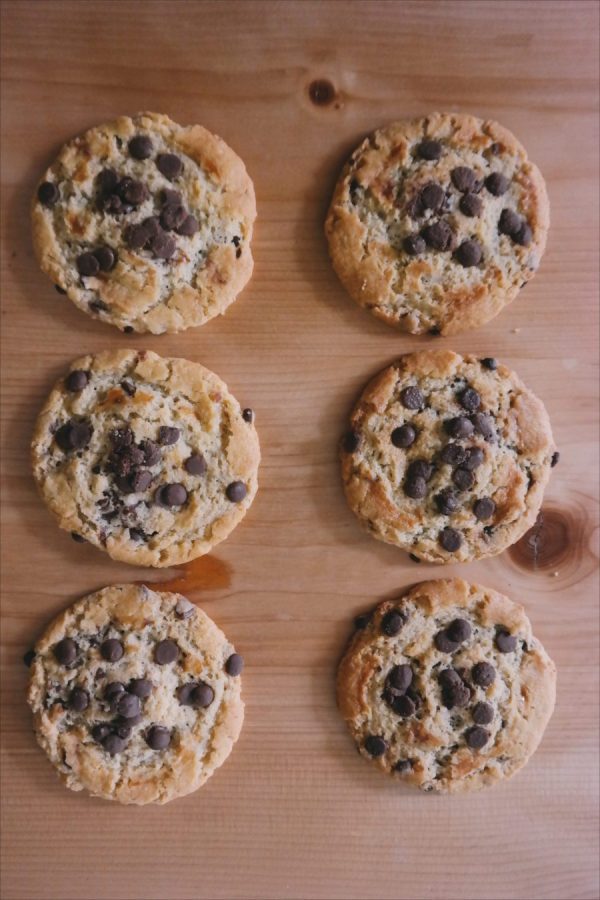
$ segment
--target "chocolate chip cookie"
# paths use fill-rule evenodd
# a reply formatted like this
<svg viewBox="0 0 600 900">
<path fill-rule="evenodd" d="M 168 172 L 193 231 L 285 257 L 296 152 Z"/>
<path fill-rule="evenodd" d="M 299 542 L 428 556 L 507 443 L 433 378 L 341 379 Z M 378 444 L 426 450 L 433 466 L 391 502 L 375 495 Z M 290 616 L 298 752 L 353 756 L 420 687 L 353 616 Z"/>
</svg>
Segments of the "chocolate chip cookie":
<svg viewBox="0 0 600 900">
<path fill-rule="evenodd" d="M 244 662 L 212 619 L 179 594 L 158 593 L 145 586 L 118 585 L 105 588 L 76 602 L 53 621 L 34 648 L 28 696 L 38 740 L 68 788 L 89 791 L 92 795 L 129 804 L 163 803 L 196 790 L 225 761 L 240 733 L 244 715 L 240 679 Z"/>
<path fill-rule="evenodd" d="M 206 553 L 229 534 L 246 513 L 256 493 L 260 450 L 251 409 L 243 410 L 220 379 L 199 364 L 180 359 L 165 359 L 149 351 L 117 350 L 77 359 L 54 387 L 38 419 L 32 444 L 34 474 L 42 495 L 62 528 L 108 552 L 115 559 L 135 564 L 161 567 L 183 562 Z"/>
<path fill-rule="evenodd" d="M 363 616 L 340 665 L 337 683 L 338 704 L 361 754 L 374 761 L 383 772 L 424 790 L 450 793 L 475 790 L 511 776 L 526 763 L 539 744 L 555 704 L 556 668 L 535 636 L 522 607 L 493 590 L 455 579 L 423 582 L 398 599 L 380 604 L 370 616 Z"/>
<path fill-rule="evenodd" d="M 409 333 L 451 334 L 484 324 L 498 314 L 537 270 L 544 251 L 549 223 L 549 205 L 544 181 L 537 167 L 528 161 L 524 148 L 510 132 L 495 122 L 454 113 L 395 123 L 372 134 L 356 149 L 340 176 L 326 221 L 326 230 L 334 269 L 353 299 L 389 324 Z"/>
<path fill-rule="evenodd" d="M 33 242 L 41 267 L 54 282 L 83 311 L 122 330 L 153 333 L 174 332 L 202 324 L 226 310 L 247 283 L 254 268 L 250 246 L 256 211 L 253 185 L 240 158 L 221 139 L 200 126 L 182 127 L 163 115 L 144 113 L 93 128 L 66 144 L 38 184 L 32 206 Z"/>
<path fill-rule="evenodd" d="M 368 383 L 352 414 L 349 429 L 341 443 L 342 473 L 347 499 L 352 509 L 374 538 L 400 546 L 418 558 L 436 563 L 460 562 L 496 555 L 519 539 L 533 525 L 541 505 L 556 449 L 545 407 L 513 372 L 492 358 L 463 357 L 451 351 L 431 351 L 405 355 Z"/>
</svg>

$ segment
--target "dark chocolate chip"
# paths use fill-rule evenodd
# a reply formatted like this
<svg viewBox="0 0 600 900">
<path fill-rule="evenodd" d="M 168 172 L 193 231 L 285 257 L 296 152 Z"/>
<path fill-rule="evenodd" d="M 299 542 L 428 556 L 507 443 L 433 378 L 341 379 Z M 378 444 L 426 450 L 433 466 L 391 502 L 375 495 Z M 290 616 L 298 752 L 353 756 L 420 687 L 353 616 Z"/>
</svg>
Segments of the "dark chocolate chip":
<svg viewBox="0 0 600 900">
<path fill-rule="evenodd" d="M 157 234 L 151 237 L 149 244 L 149 248 L 156 258 L 167 260 L 173 257 L 176 250 L 176 243 L 174 238 L 161 229 Z"/>
<path fill-rule="evenodd" d="M 478 447 L 471 447 L 466 450 L 466 454 L 463 466 L 466 469 L 470 471 L 474 471 L 482 465 L 484 461 L 484 452 Z"/>
<path fill-rule="evenodd" d="M 109 682 L 105 687 L 103 695 L 106 700 L 111 701 L 117 697 L 120 694 L 125 692 L 125 685 L 120 682 Z"/>
<path fill-rule="evenodd" d="M 484 702 L 477 702 L 474 706 L 471 712 L 473 720 L 477 725 L 486 725 L 492 722 L 494 715 L 494 711 L 491 704 Z"/>
<path fill-rule="evenodd" d="M 163 726 L 152 726 L 147 733 L 145 737 L 146 742 L 150 748 L 157 751 L 166 749 L 171 744 L 171 730 Z"/>
<path fill-rule="evenodd" d="M 117 734 L 121 738 L 126 739 L 130 737 L 132 732 L 132 724 L 131 722 L 116 720 L 113 724 L 113 733 Z"/>
<path fill-rule="evenodd" d="M 175 641 L 168 639 L 164 639 L 156 644 L 154 651 L 154 658 L 157 664 L 164 665 L 172 663 L 178 659 L 179 655 L 179 648 Z"/>
<path fill-rule="evenodd" d="M 155 501 L 160 505 L 166 507 L 179 507 L 185 504 L 188 497 L 187 491 L 183 485 L 178 483 L 163 485 L 159 487 L 155 493 Z"/>
<path fill-rule="evenodd" d="M 71 638 L 64 638 L 56 644 L 53 651 L 55 658 L 60 665 L 67 666 L 71 665 L 76 661 L 78 649 L 76 644 Z"/>
<path fill-rule="evenodd" d="M 393 445 L 399 448 L 407 448 L 411 446 L 416 439 L 416 431 L 414 427 L 408 424 L 405 424 L 394 429 L 391 434 L 391 441 Z"/>
<path fill-rule="evenodd" d="M 496 635 L 495 643 L 498 650 L 503 653 L 509 653 L 515 651 L 517 646 L 517 638 L 504 629 L 499 629 Z"/>
<path fill-rule="evenodd" d="M 454 234 L 449 224 L 444 221 L 440 221 L 424 227 L 422 234 L 428 246 L 436 250 L 443 251 L 447 251 L 452 249 L 454 245 Z"/>
<path fill-rule="evenodd" d="M 425 400 L 423 394 L 419 388 L 413 385 L 411 385 L 403 389 L 400 394 L 400 399 L 404 407 L 411 410 L 419 410 L 424 406 Z"/>
<path fill-rule="evenodd" d="M 473 485 L 475 481 L 475 477 L 473 473 L 467 469 L 460 467 L 453 472 L 452 478 L 453 482 L 459 490 L 464 491 L 469 490 Z"/>
<path fill-rule="evenodd" d="M 134 528 L 129 527 L 129 534 L 130 540 L 138 542 L 142 542 L 147 540 L 148 536 L 142 529 Z"/>
<path fill-rule="evenodd" d="M 483 436 L 485 440 L 489 440 L 495 438 L 495 434 L 492 417 L 484 413 L 478 412 L 471 417 L 471 422 L 477 432 Z"/>
<path fill-rule="evenodd" d="M 180 686 L 176 692 L 177 697 L 181 705 L 190 705 L 190 699 L 192 691 L 196 688 L 196 682 L 190 682 Z"/>
<path fill-rule="evenodd" d="M 134 329 L 133 326 L 128 326 L 130 325 L 123 327 L 123 333 L 127 333 L 128 334 L 133 333 Z"/>
<path fill-rule="evenodd" d="M 469 239 L 462 242 L 456 250 L 454 254 L 455 259 L 464 267 L 472 267 L 479 264 L 483 256 L 481 245 L 475 240 Z"/>
<path fill-rule="evenodd" d="M 103 641 L 100 647 L 100 653 L 105 660 L 111 662 L 116 662 L 122 658 L 124 654 L 123 644 L 119 640 L 112 638 Z"/>
<path fill-rule="evenodd" d="M 421 559 L 413 553 L 409 553 L 408 555 L 412 562 L 417 563 L 417 564 L 421 563 Z"/>
<path fill-rule="evenodd" d="M 499 172 L 492 172 L 485 180 L 485 185 L 488 191 L 494 196 L 501 196 L 508 190 L 509 182 L 505 176 Z"/>
<path fill-rule="evenodd" d="M 92 426 L 85 420 L 78 422 L 71 420 L 59 428 L 55 434 L 55 440 L 59 447 L 65 452 L 83 449 L 88 445 L 92 435 Z"/>
<path fill-rule="evenodd" d="M 498 222 L 498 229 L 499 233 L 511 236 L 517 232 L 521 226 L 522 222 L 522 218 L 514 211 L 508 208 L 504 208 L 501 213 Z"/>
<path fill-rule="evenodd" d="M 360 614 L 354 618 L 354 626 L 356 630 L 362 630 L 371 622 L 373 615 L 371 611 L 367 613 Z"/>
<path fill-rule="evenodd" d="M 175 607 L 175 615 L 181 619 L 186 620 L 192 617 L 195 613 L 195 606 L 185 598 L 181 597 L 177 601 Z"/>
<path fill-rule="evenodd" d="M 481 198 L 473 193 L 467 193 L 460 198 L 459 205 L 460 211 L 469 218 L 478 217 L 481 213 L 483 205 Z"/>
<path fill-rule="evenodd" d="M 462 543 L 462 535 L 454 529 L 446 527 L 439 533 L 438 540 L 443 549 L 449 552 L 456 552 L 460 547 Z"/>
<path fill-rule="evenodd" d="M 381 621 L 381 632 L 387 636 L 392 637 L 399 633 L 405 621 L 404 617 L 398 610 L 389 610 L 383 617 Z"/>
<path fill-rule="evenodd" d="M 475 664 L 471 671 L 471 677 L 473 682 L 480 687 L 487 687 L 494 682 L 496 674 L 494 667 L 488 663 L 483 661 Z"/>
<path fill-rule="evenodd" d="M 141 712 L 141 704 L 140 697 L 135 694 L 125 691 L 115 696 L 111 703 L 111 711 L 115 714 L 123 718 L 128 720 L 138 716 Z"/>
<path fill-rule="evenodd" d="M 358 448 L 360 444 L 360 435 L 353 431 L 347 432 L 342 441 L 342 445 L 344 452 L 349 453 L 354 453 Z"/>
<path fill-rule="evenodd" d="M 463 408 L 469 412 L 474 412 L 479 409 L 481 402 L 480 396 L 476 390 L 470 387 L 466 387 L 458 396 L 459 403 Z"/>
<path fill-rule="evenodd" d="M 207 462 L 201 454 L 197 453 L 189 457 L 184 463 L 184 468 L 189 474 L 199 476 L 204 474 L 207 470 Z"/>
<path fill-rule="evenodd" d="M 407 479 L 421 478 L 427 481 L 432 477 L 434 470 L 434 466 L 425 459 L 417 459 L 410 463 L 407 472 Z"/>
<path fill-rule="evenodd" d="M 161 446 L 168 446 L 177 443 L 180 437 L 180 429 L 168 426 L 160 426 L 158 432 L 158 441 Z"/>
<path fill-rule="evenodd" d="M 393 667 L 388 674 L 387 678 L 387 682 L 394 691 L 404 694 L 412 682 L 413 678 L 413 673 L 411 667 L 406 664 L 401 664 Z"/>
<path fill-rule="evenodd" d="M 462 678 L 457 670 L 453 668 L 447 668 L 438 673 L 438 681 L 442 687 L 449 687 L 452 685 L 456 685 L 463 684 Z"/>
<path fill-rule="evenodd" d="M 228 485 L 225 492 L 227 497 L 231 502 L 238 503 L 242 501 L 247 496 L 247 488 L 243 481 L 234 481 Z"/>
<path fill-rule="evenodd" d="M 442 701 L 445 707 L 449 709 L 466 707 L 470 701 L 471 696 L 471 692 L 459 677 L 459 681 L 445 684 L 442 693 Z"/>
<path fill-rule="evenodd" d="M 83 712 L 89 705 L 89 695 L 83 688 L 76 687 L 70 692 L 68 704 L 70 709 L 77 712 Z"/>
<path fill-rule="evenodd" d="M 460 166 L 453 169 L 450 174 L 454 186 L 462 193 L 470 193 L 477 185 L 477 178 L 476 174 L 470 167 Z"/>
<path fill-rule="evenodd" d="M 398 760 L 394 766 L 394 771 L 400 774 L 406 774 L 412 771 L 412 762 L 409 760 Z"/>
<path fill-rule="evenodd" d="M 417 145 L 417 153 L 420 158 L 424 160 L 431 161 L 438 160 L 442 154 L 442 144 L 436 140 L 426 139 Z"/>
<path fill-rule="evenodd" d="M 102 312 L 107 312 L 109 309 L 108 305 L 102 301 L 98 300 L 89 302 L 89 308 L 93 313 L 99 314 Z"/>
<path fill-rule="evenodd" d="M 107 167 L 99 173 L 96 179 L 96 183 L 100 191 L 105 194 L 112 194 L 116 188 L 119 180 L 116 171 Z"/>
<path fill-rule="evenodd" d="M 29 668 L 33 662 L 36 656 L 34 649 L 29 649 L 23 656 L 23 663 Z"/>
<path fill-rule="evenodd" d="M 465 449 L 459 444 L 450 442 L 441 450 L 440 457 L 443 462 L 453 466 L 459 466 L 465 461 L 467 454 Z"/>
<path fill-rule="evenodd" d="M 128 226 L 125 230 L 124 237 L 125 242 L 130 249 L 135 250 L 139 250 L 146 246 L 150 239 L 150 235 L 147 228 L 143 223 Z"/>
<path fill-rule="evenodd" d="M 140 493 L 146 491 L 150 486 L 153 480 L 153 476 L 148 470 L 135 470 L 130 477 L 131 492 L 136 493 Z"/>
<path fill-rule="evenodd" d="M 127 688 L 128 692 L 142 699 L 147 698 L 151 693 L 153 688 L 153 684 L 148 678 L 137 678 L 131 680 Z"/>
<path fill-rule="evenodd" d="M 47 207 L 51 207 L 56 203 L 59 198 L 59 191 L 56 185 L 51 182 L 43 182 L 38 189 L 37 195 L 40 202 L 43 205 Z"/>
<path fill-rule="evenodd" d="M 511 236 L 514 242 L 523 246 L 529 246 L 532 240 L 532 231 L 528 223 L 523 222 L 517 232 L 513 233 Z"/>
<path fill-rule="evenodd" d="M 175 230 L 183 223 L 187 216 L 187 213 L 183 205 L 169 204 L 164 206 L 160 216 L 160 225 L 167 231 Z"/>
<path fill-rule="evenodd" d="M 427 248 L 424 239 L 418 234 L 411 234 L 404 238 L 403 243 L 403 250 L 410 256 L 415 256 L 423 254 Z"/>
<path fill-rule="evenodd" d="M 126 176 L 119 181 L 116 190 L 122 201 L 129 206 L 136 207 L 142 204 L 150 196 L 147 187 L 140 181 Z"/>
<path fill-rule="evenodd" d="M 475 501 L 473 505 L 473 512 L 476 518 L 481 521 L 487 520 L 494 514 L 496 507 L 495 503 L 490 497 L 485 497 Z"/>
<path fill-rule="evenodd" d="M 406 693 L 399 696 L 393 696 L 391 699 L 390 705 L 395 713 L 406 718 L 414 715 L 416 708 L 414 701 Z"/>
<path fill-rule="evenodd" d="M 130 381 L 126 379 L 120 382 L 120 386 L 124 393 L 131 397 L 135 395 L 136 391 L 136 386 Z"/>
<path fill-rule="evenodd" d="M 109 725 L 105 723 L 99 723 L 92 727 L 91 732 L 93 738 L 96 742 L 100 743 L 111 733 L 111 729 Z"/>
<path fill-rule="evenodd" d="M 181 223 L 176 229 L 177 234 L 181 236 L 192 237 L 199 229 L 199 224 L 196 218 L 192 214 L 187 214 Z M 238 247 L 236 251 L 236 257 L 239 258 L 242 252 L 241 248 Z"/>
<path fill-rule="evenodd" d="M 242 412 L 242 417 L 245 422 L 250 423 L 254 422 L 255 415 L 253 409 L 249 408 L 245 408 Z"/>
<path fill-rule="evenodd" d="M 382 737 L 374 735 L 368 735 L 364 742 L 364 748 L 370 756 L 375 758 L 383 755 L 387 748 L 386 742 Z"/>
<path fill-rule="evenodd" d="M 129 152 L 132 157 L 139 160 L 144 160 L 151 157 L 153 150 L 153 145 L 151 139 L 146 135 L 136 135 L 129 141 L 128 146 Z"/>
<path fill-rule="evenodd" d="M 59 285 L 57 284 L 55 284 L 55 289 L 58 293 L 62 295 L 66 295 L 67 293 L 67 291 Z"/>
<path fill-rule="evenodd" d="M 183 162 L 176 154 L 167 153 L 157 155 L 156 162 L 157 167 L 163 176 L 172 181 L 180 175 L 183 169 Z"/>
<path fill-rule="evenodd" d="M 126 746 L 126 740 L 122 738 L 117 734 L 113 733 L 109 733 L 101 742 L 104 749 L 111 757 L 123 751 Z"/>
<path fill-rule="evenodd" d="M 459 499 L 455 492 L 450 488 L 445 488 L 435 496 L 436 505 L 440 513 L 444 515 L 451 515 L 459 508 L 460 504 Z"/>
<path fill-rule="evenodd" d="M 226 661 L 225 666 L 225 670 L 227 674 L 233 677 L 240 675 L 244 667 L 244 662 L 243 657 L 239 654 L 233 652 Z"/>
<path fill-rule="evenodd" d="M 419 193 L 419 203 L 423 210 L 431 210 L 435 212 L 440 210 L 444 204 L 446 197 L 445 192 L 439 183 L 431 182 L 423 187 Z"/>
<path fill-rule="evenodd" d="M 551 466 L 552 468 L 556 466 L 560 460 L 560 453 L 557 451 L 555 451 L 552 456 L 551 459 Z"/>
<path fill-rule="evenodd" d="M 473 433 L 474 427 L 473 423 L 467 418 L 463 416 L 458 416 L 444 422 L 444 426 L 447 433 L 456 438 L 463 438 L 468 437 Z"/>
<path fill-rule="evenodd" d="M 446 632 L 451 641 L 458 643 L 462 643 L 470 638 L 472 631 L 471 625 L 467 620 L 460 618 L 455 618 L 446 628 Z"/>
<path fill-rule="evenodd" d="M 99 265 L 100 270 L 106 272 L 111 271 L 116 264 L 117 256 L 114 250 L 107 245 L 103 245 L 94 250 L 93 254 Z"/>
<path fill-rule="evenodd" d="M 414 477 L 406 480 L 404 484 L 404 492 L 409 498 L 416 499 L 421 499 L 425 497 L 427 493 L 427 485 L 425 479 L 420 477 Z"/>
<path fill-rule="evenodd" d="M 146 466 L 155 466 L 161 459 L 161 453 L 157 444 L 151 440 L 145 439 L 140 442 L 139 447 L 143 454 L 143 461 Z"/>
<path fill-rule="evenodd" d="M 70 372 L 65 381 L 66 387 L 70 392 L 79 392 L 83 390 L 89 381 L 89 373 L 83 370 L 74 370 Z"/>
<path fill-rule="evenodd" d="M 468 729 L 465 733 L 465 739 L 468 747 L 477 750 L 482 749 L 489 740 L 489 734 L 485 729 L 478 725 L 476 725 Z"/>
<path fill-rule="evenodd" d="M 196 708 L 206 708 L 214 701 L 214 691 L 212 687 L 206 683 L 200 682 L 192 689 L 189 700 L 190 704 L 191 705 Z"/>
<path fill-rule="evenodd" d="M 82 277 L 89 277 L 94 276 L 100 271 L 100 266 L 98 261 L 92 252 L 85 252 L 77 257 L 76 262 L 77 270 Z"/>
<path fill-rule="evenodd" d="M 487 369 L 493 371 L 497 369 L 498 363 L 495 358 L 488 357 L 482 359 L 481 362 L 482 366 Z"/>
</svg>

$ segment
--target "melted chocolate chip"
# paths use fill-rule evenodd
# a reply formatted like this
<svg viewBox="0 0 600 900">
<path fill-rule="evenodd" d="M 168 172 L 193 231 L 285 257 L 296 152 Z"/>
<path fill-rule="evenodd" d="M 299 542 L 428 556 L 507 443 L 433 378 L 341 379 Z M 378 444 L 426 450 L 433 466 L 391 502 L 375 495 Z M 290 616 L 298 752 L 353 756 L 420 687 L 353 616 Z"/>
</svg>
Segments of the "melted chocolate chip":
<svg viewBox="0 0 600 900">
<path fill-rule="evenodd" d="M 196 218 L 188 213 L 176 230 L 177 234 L 181 236 L 192 237 L 199 229 L 199 224 Z M 236 257 L 239 258 L 243 251 L 238 247 L 236 251 Z"/>
<path fill-rule="evenodd" d="M 131 680 L 127 688 L 128 692 L 142 699 L 146 699 L 151 693 L 153 688 L 153 684 L 148 678 L 137 678 Z"/>
<path fill-rule="evenodd" d="M 469 689 L 459 677 L 458 681 L 445 684 L 442 691 L 442 701 L 445 707 L 449 709 L 466 707 L 470 701 L 471 693 Z"/>
<path fill-rule="evenodd" d="M 156 235 L 152 236 L 149 243 L 149 247 L 155 258 L 167 260 L 172 258 L 176 250 L 176 243 L 174 238 L 161 229 Z"/>
<path fill-rule="evenodd" d="M 187 217 L 187 213 L 183 205 L 179 204 L 168 204 L 163 209 L 160 216 L 160 225 L 167 231 L 175 230 L 180 227 Z"/>
<path fill-rule="evenodd" d="M 147 466 L 155 466 L 161 459 L 161 453 L 157 444 L 151 440 L 145 439 L 140 442 L 139 449 L 143 455 L 143 463 Z"/>
</svg>

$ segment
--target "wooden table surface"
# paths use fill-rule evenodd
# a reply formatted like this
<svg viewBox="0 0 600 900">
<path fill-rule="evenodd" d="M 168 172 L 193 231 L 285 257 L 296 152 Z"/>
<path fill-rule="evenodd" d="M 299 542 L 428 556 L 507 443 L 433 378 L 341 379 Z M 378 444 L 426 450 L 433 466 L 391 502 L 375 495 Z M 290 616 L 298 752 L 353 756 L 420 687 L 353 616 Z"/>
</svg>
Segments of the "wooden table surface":
<svg viewBox="0 0 600 900">
<path fill-rule="evenodd" d="M 593 2 L 319 2 L 6 2 L 2 3 L 3 73 L 3 296 L 4 556 L 3 657 L 3 883 L 5 900 L 29 898 L 597 898 L 597 383 L 597 4 Z M 28 462 L 28 445 L 36 412 L 56 377 L 81 353 L 129 345 L 200 361 L 225 379 L 243 404 L 255 407 L 263 451 L 260 494 L 246 520 L 183 587 L 226 631 L 248 659 L 243 685 L 247 711 L 242 737 L 224 767 L 197 793 L 163 807 L 127 808 L 66 791 L 32 737 L 21 656 L 50 618 L 75 598 L 108 583 L 167 575 L 120 565 L 58 530 L 35 493 Z M 161 111 L 183 123 L 200 122 L 223 137 L 243 157 L 256 186 L 259 213 L 254 244 L 256 273 L 244 293 L 222 319 L 176 336 L 127 336 L 84 316 L 40 274 L 32 256 L 27 206 L 35 180 L 65 139 L 100 121 L 146 109 Z M 350 302 L 330 268 L 322 232 L 323 217 L 339 166 L 366 132 L 392 119 L 437 110 L 462 110 L 500 120 L 521 138 L 547 179 L 553 215 L 548 247 L 539 275 L 516 302 L 485 327 L 451 340 L 398 335 Z M 455 798 L 426 796 L 384 779 L 358 757 L 334 706 L 334 671 L 356 613 L 418 580 L 455 574 L 493 586 L 525 604 L 538 634 L 559 666 L 558 704 L 540 750 L 523 773 L 488 792 Z M 547 405 L 562 458 L 546 494 L 544 524 L 533 539 L 493 560 L 453 567 L 416 566 L 398 549 L 377 543 L 361 531 L 343 499 L 335 446 L 351 404 L 365 380 L 399 354 L 432 345 L 499 357 L 515 369 Z M 334 91 L 321 90 L 313 103 L 308 86 L 325 79 Z"/>
</svg>

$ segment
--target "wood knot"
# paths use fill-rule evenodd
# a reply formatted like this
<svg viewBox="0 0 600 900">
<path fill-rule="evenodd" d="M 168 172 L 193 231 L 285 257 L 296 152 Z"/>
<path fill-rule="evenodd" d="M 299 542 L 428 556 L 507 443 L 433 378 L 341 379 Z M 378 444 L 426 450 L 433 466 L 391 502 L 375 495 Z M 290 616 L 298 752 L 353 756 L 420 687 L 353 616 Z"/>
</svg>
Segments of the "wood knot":
<svg viewBox="0 0 600 900">
<path fill-rule="evenodd" d="M 318 106 L 327 106 L 333 103 L 336 97 L 336 90 L 333 84 L 328 79 L 316 79 L 311 82 L 308 88 L 308 94 L 312 103 Z"/>
<path fill-rule="evenodd" d="M 540 512 L 534 525 L 509 551 L 512 558 L 521 567 L 535 570 L 558 567 L 568 556 L 570 547 L 573 545 L 570 519 L 559 510 L 545 509 Z"/>
</svg>

